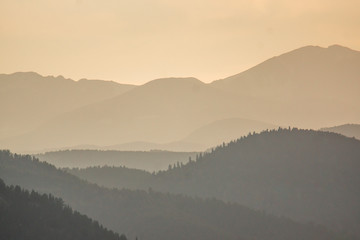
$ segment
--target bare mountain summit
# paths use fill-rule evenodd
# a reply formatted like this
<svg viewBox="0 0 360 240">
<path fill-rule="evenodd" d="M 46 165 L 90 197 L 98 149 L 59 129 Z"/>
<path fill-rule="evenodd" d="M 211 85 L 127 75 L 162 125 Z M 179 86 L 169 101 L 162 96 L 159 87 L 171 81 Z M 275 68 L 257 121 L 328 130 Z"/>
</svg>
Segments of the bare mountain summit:
<svg viewBox="0 0 360 240">
<path fill-rule="evenodd" d="M 268 114 L 262 118 L 256 118 L 265 121 L 278 123 L 280 125 L 289 125 L 305 127 L 318 128 L 325 125 L 329 125 L 330 120 L 334 125 L 349 121 L 349 119 L 353 119 L 352 122 L 360 120 L 360 109 L 358 105 L 360 101 L 360 52 L 344 47 L 338 45 L 334 45 L 327 48 L 315 46 L 306 46 L 270 59 L 248 70 L 233 76 L 213 82 L 212 86 L 226 91 L 247 96 L 252 96 L 261 99 L 265 102 L 271 102 L 270 109 L 264 109 Z"/>
</svg>

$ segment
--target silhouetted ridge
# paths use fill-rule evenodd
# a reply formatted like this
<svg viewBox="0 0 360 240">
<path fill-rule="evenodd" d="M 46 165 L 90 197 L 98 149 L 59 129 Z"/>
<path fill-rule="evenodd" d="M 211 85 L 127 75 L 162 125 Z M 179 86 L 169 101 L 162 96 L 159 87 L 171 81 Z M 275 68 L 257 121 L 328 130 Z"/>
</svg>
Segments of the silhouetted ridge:
<svg viewBox="0 0 360 240">
<path fill-rule="evenodd" d="M 62 199 L 46 194 L 40 194 L 34 191 L 23 190 L 18 186 L 6 186 L 4 182 L 0 179 L 0 239 L 45 239 L 78 240 L 96 240 L 100 239 L 105 240 L 127 240 L 123 234 L 121 237 L 117 234 L 104 228 L 96 222 L 65 205 Z"/>
</svg>

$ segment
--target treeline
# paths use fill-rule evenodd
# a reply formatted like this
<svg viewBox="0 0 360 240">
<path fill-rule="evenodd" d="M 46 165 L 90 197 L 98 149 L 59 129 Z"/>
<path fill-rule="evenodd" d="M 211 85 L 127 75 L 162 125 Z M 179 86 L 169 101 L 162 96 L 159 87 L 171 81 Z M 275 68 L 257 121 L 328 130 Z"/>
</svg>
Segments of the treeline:
<svg viewBox="0 0 360 240">
<path fill-rule="evenodd" d="M 344 235 L 334 233 L 321 226 L 309 224 L 300 224 L 286 218 L 273 216 L 260 211 L 255 211 L 237 204 L 232 204 L 213 199 L 202 199 L 156 192 L 150 189 L 146 191 L 139 191 L 111 189 L 102 188 L 96 185 L 85 182 L 48 164 L 40 162 L 32 157 L 16 155 L 6 151 L 0 151 L 0 175 L 8 184 L 17 184 L 29 189 L 51 194 L 60 197 L 73 208 L 99 221 L 108 228 L 124 234 L 130 239 L 137 239 L 155 240 L 162 239 L 183 240 L 187 239 L 210 240 L 222 239 L 227 240 L 246 239 L 283 240 L 288 239 L 303 240 L 353 239 Z"/>
<path fill-rule="evenodd" d="M 22 189 L 18 186 L 6 186 L 2 179 L 0 179 L 0 239 L 16 240 L 25 239 L 40 239 L 83 240 L 128 240 L 124 235 L 119 235 L 105 228 L 96 221 L 94 221 L 86 216 L 81 214 L 77 211 L 73 211 L 69 206 L 65 205 L 61 198 L 57 198 L 50 194 L 40 194 L 34 191 L 30 192 Z"/>
</svg>

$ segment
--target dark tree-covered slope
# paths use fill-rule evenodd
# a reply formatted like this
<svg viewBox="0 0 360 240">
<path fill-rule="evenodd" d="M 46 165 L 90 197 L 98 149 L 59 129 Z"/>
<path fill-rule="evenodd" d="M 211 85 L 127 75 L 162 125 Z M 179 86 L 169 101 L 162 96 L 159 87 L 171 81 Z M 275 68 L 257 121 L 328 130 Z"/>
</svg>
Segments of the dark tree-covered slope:
<svg viewBox="0 0 360 240">
<path fill-rule="evenodd" d="M 338 235 L 330 232 L 323 227 L 307 224 L 300 224 L 288 219 L 275 217 L 261 212 L 254 211 L 236 204 L 227 204 L 218 200 L 204 200 L 149 191 L 139 191 L 121 190 L 101 188 L 96 185 L 87 183 L 74 176 L 57 169 L 51 165 L 39 161 L 29 156 L 14 155 L 7 151 L 0 151 L 0 176 L 7 182 L 11 184 L 20 184 L 27 189 L 34 189 L 41 192 L 45 192 L 60 196 L 73 208 L 101 222 L 109 228 L 125 234 L 131 239 L 135 238 L 151 240 L 166 239 L 178 240 L 193 239 L 205 240 L 230 239 L 262 239 L 266 240 L 277 239 L 313 240 L 338 239 L 350 239 L 347 237 Z"/>
<path fill-rule="evenodd" d="M 72 173 L 93 182 L 112 187 L 133 187 L 145 189 L 150 187 L 158 191 L 177 193 L 203 197 L 213 197 L 227 201 L 236 202 L 252 208 L 264 210 L 273 214 L 285 216 L 304 222 L 311 221 L 323 224 L 333 229 L 344 230 L 360 235 L 360 141 L 337 134 L 307 130 L 287 129 L 276 130 L 251 135 L 217 148 L 211 153 L 198 157 L 197 161 L 192 161 L 184 166 L 174 167 L 170 170 L 160 172 L 155 175 L 139 172 L 135 175 L 128 174 L 126 169 L 97 169 L 71 170 Z"/>
<path fill-rule="evenodd" d="M 19 239 L 35 239 L 39 240 L 44 239 L 79 240 L 96 240 L 100 239 L 105 240 L 127 240 L 124 235 L 120 236 L 117 234 L 104 228 L 97 222 L 78 212 L 73 210 L 64 204 L 62 199 L 53 197 L 52 195 L 40 194 L 34 191 L 30 192 L 22 189 L 18 186 L 6 186 L 4 182 L 0 179 L 0 239 L 16 240 Z"/>
</svg>

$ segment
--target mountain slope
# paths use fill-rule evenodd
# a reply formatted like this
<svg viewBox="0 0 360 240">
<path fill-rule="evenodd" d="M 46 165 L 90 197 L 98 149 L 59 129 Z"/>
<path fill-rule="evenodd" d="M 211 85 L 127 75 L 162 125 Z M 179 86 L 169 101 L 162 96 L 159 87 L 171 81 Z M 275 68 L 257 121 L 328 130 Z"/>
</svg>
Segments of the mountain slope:
<svg viewBox="0 0 360 240">
<path fill-rule="evenodd" d="M 0 138 L 4 138 L 25 132 L 39 126 L 46 121 L 58 115 L 75 109 L 79 107 L 93 103 L 119 95 L 135 87 L 134 86 L 107 81 L 93 80 L 88 80 L 84 79 L 77 81 L 66 79 L 61 76 L 56 77 L 50 76 L 45 77 L 33 72 L 19 72 L 11 74 L 0 74 L 0 109 L 2 113 L 2 117 L 0 120 Z"/>
<path fill-rule="evenodd" d="M 245 239 L 265 239 L 269 240 L 276 239 L 306 239 L 310 240 L 341 239 L 355 239 L 335 234 L 330 232 L 321 226 L 300 224 L 285 218 L 279 218 L 245 208 L 235 204 L 226 204 L 217 200 L 204 200 L 166 194 L 157 193 L 151 190 L 149 192 L 141 191 L 120 190 L 101 188 L 96 185 L 87 183 L 74 176 L 59 170 L 48 164 L 42 163 L 28 156 L 13 155 L 6 151 L 0 151 L 0 175 L 7 182 L 13 184 L 21 184 L 27 189 L 34 189 L 38 191 L 50 193 L 56 196 L 60 196 L 72 207 L 102 222 L 106 226 L 119 232 L 124 232 L 131 240 L 137 236 L 141 239 L 155 240 L 164 239 L 183 240 L 187 239 L 212 240 L 222 239 L 226 240 Z"/>
<path fill-rule="evenodd" d="M 320 129 L 321 131 L 332 132 L 338 133 L 349 137 L 354 137 L 360 140 L 360 124 L 346 124 L 337 126 L 333 127 L 323 128 Z"/>
<path fill-rule="evenodd" d="M 281 98 L 292 96 L 316 96 L 337 97 L 333 95 L 336 94 L 342 96 L 351 101 L 358 99 L 356 95 L 360 85 L 359 79 L 360 73 L 360 52 L 344 47 L 336 45 L 325 48 L 314 46 L 309 46 L 303 47 L 270 59 L 248 70 L 233 76 L 220 80 L 215 81 L 210 85 L 229 91 L 247 95 L 260 96 L 273 96 L 280 95 Z"/>
<path fill-rule="evenodd" d="M 96 222 L 66 206 L 60 198 L 55 198 L 51 195 L 39 194 L 33 191 L 31 192 L 22 190 L 19 186 L 6 186 L 4 182 L 0 178 L 0 239 L 40 239 L 85 240 L 97 239 L 110 240 L 126 240 L 126 236 L 120 236 L 104 228 Z"/>
<path fill-rule="evenodd" d="M 360 141 L 337 134 L 296 129 L 288 130 L 283 129 L 276 131 L 268 131 L 248 136 L 217 148 L 213 152 L 208 153 L 185 165 L 174 166 L 171 170 L 159 172 L 155 175 L 137 172 L 139 176 L 135 178 L 128 174 L 126 169 L 109 169 L 95 169 L 71 170 L 72 173 L 90 181 L 110 187 L 134 187 L 144 189 L 151 187 L 155 190 L 204 197 L 213 197 L 227 201 L 236 202 L 249 207 L 264 210 L 273 214 L 290 217 L 296 220 L 305 222 L 310 221 L 323 224 L 333 229 L 343 230 L 360 235 Z M 107 178 L 112 178 L 110 183 Z"/>
<path fill-rule="evenodd" d="M 211 85 L 216 88 L 242 95 L 260 98 L 264 101 L 269 100 L 273 101 L 268 117 L 260 118 L 256 118 L 266 121 L 278 123 L 280 125 L 286 125 L 317 128 L 321 127 L 321 123 L 325 123 L 326 118 L 331 119 L 333 123 L 339 123 L 353 119 L 355 122 L 360 120 L 360 111 L 358 105 L 360 101 L 360 96 L 358 93 L 360 89 L 360 52 L 344 47 L 338 45 L 334 45 L 326 48 L 311 46 L 306 46 L 270 59 L 248 70 L 233 76 L 218 81 L 214 81 Z M 276 122 L 276 118 L 282 120 Z M 282 121 L 287 119 L 287 122 Z"/>
</svg>

